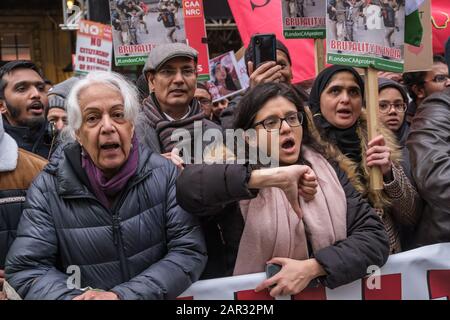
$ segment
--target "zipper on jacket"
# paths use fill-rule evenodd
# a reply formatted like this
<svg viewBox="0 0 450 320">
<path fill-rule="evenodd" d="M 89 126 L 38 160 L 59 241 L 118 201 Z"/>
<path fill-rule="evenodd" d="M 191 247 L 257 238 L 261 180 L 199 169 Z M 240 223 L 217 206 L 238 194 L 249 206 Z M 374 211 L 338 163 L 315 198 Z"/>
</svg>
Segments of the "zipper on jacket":
<svg viewBox="0 0 450 320">
<path fill-rule="evenodd" d="M 223 245 L 226 245 L 225 239 L 224 238 L 222 229 L 219 223 L 217 223 L 217 227 L 219 231 L 220 237 Z"/>
<path fill-rule="evenodd" d="M 126 258 L 124 251 L 124 248 L 122 239 L 120 222 L 121 220 L 120 216 L 117 214 L 113 214 L 113 241 L 118 251 L 120 264 L 121 268 L 122 277 L 122 281 L 124 282 L 128 281 L 129 278 L 130 280 L 130 275 Z"/>
</svg>

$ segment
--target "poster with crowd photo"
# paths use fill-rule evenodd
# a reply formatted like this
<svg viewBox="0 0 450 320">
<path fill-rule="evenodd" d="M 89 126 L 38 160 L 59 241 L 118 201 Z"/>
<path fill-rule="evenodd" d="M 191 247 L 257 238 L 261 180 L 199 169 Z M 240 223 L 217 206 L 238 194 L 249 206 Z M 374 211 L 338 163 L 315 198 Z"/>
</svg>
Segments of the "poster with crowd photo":
<svg viewBox="0 0 450 320">
<path fill-rule="evenodd" d="M 117 66 L 144 64 L 150 51 L 157 45 L 171 43 L 186 43 L 196 49 L 199 53 L 199 78 L 209 79 L 208 59 L 209 61 L 207 42 L 202 40 L 207 38 L 204 17 L 203 0 L 145 0 L 141 1 L 133 0 L 110 0 L 111 26 L 112 24 L 115 62 Z"/>
<path fill-rule="evenodd" d="M 242 83 L 244 82 L 241 78 L 241 74 L 239 71 L 239 67 L 233 51 L 231 51 L 214 58 L 210 60 L 209 65 L 211 72 L 210 81 L 207 82 L 208 91 L 211 93 L 213 102 L 219 101 L 225 98 L 236 94 L 245 90 L 245 88 Z"/>
<path fill-rule="evenodd" d="M 325 38 L 326 31 L 325 12 L 326 12 L 325 7 L 326 3 L 322 0 L 281 0 L 283 25 L 283 31 L 285 38 L 289 39 L 294 38 Z"/>
<path fill-rule="evenodd" d="M 331 64 L 338 64 L 359 67 L 367 67 L 371 66 L 379 70 L 398 72 L 402 72 L 404 68 L 404 48 L 405 2 L 400 0 L 327 0 L 326 17 L 327 47 L 327 62 Z"/>
<path fill-rule="evenodd" d="M 107 71 L 111 71 L 112 61 L 112 41 L 111 26 L 98 23 L 86 20 L 80 20 L 79 27 L 77 33 L 76 54 L 74 60 L 74 72 L 79 75 L 88 73 L 95 70 Z"/>
</svg>

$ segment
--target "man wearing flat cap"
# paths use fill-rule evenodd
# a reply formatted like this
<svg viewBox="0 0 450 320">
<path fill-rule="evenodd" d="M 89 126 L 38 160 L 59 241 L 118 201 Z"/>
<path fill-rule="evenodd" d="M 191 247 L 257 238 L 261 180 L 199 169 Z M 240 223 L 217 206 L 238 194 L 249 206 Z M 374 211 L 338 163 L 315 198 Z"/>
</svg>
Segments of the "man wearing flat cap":
<svg viewBox="0 0 450 320">
<path fill-rule="evenodd" d="M 170 159 L 181 168 L 183 161 L 171 151 L 177 145 L 177 141 L 172 141 L 171 137 L 176 129 L 187 129 L 191 138 L 185 141 L 183 136 L 183 143 L 190 143 L 191 159 L 194 155 L 194 125 L 201 128 L 203 133 L 209 129 L 222 130 L 219 126 L 206 119 L 199 102 L 194 96 L 197 80 L 197 60 L 198 54 L 196 50 L 183 43 L 162 44 L 152 50 L 144 67 L 143 72 L 149 84 L 150 94 L 143 102 L 143 106 L 136 129 L 141 141 L 155 151 Z M 201 141 L 203 150 L 206 146 Z M 188 160 L 184 154 L 184 162 Z"/>
</svg>

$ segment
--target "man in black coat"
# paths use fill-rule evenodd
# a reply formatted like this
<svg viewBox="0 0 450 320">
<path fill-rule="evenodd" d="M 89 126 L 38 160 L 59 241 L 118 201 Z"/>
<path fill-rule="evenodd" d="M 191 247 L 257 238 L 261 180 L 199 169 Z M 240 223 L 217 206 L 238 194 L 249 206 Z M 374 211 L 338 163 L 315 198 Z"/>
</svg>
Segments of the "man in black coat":
<svg viewBox="0 0 450 320">
<path fill-rule="evenodd" d="M 19 147 L 33 153 L 37 154 L 46 159 L 50 156 L 53 137 L 47 132 L 48 124 L 45 118 L 45 112 L 48 107 L 48 103 L 47 94 L 43 77 L 36 65 L 32 61 L 17 60 L 5 64 L 0 70 L 0 112 L 3 117 L 5 130 L 17 143 Z"/>
</svg>

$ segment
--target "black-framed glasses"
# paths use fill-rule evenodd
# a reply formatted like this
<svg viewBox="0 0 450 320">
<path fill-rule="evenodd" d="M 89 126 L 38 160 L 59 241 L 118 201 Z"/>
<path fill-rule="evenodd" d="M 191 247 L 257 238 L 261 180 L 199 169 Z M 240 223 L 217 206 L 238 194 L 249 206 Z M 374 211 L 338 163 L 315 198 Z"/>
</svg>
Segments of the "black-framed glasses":
<svg viewBox="0 0 450 320">
<path fill-rule="evenodd" d="M 396 102 L 392 103 L 388 102 L 380 102 L 379 105 L 379 111 L 384 114 L 389 112 L 391 109 L 391 107 L 394 107 L 395 111 L 396 111 L 399 113 L 403 113 L 405 112 L 407 108 L 407 104 L 403 102 Z"/>
<path fill-rule="evenodd" d="M 445 82 L 450 78 L 449 75 L 441 74 L 437 74 L 435 77 L 430 80 L 425 80 L 425 82 L 430 82 L 441 83 Z"/>
<path fill-rule="evenodd" d="M 258 122 L 253 125 L 255 127 L 259 125 L 262 125 L 267 131 L 271 131 L 280 130 L 282 125 L 282 122 L 285 121 L 291 127 L 297 127 L 302 125 L 303 121 L 303 116 L 302 112 L 295 112 L 287 115 L 283 118 L 281 118 L 274 116 L 269 117 L 263 120 Z"/>
</svg>

